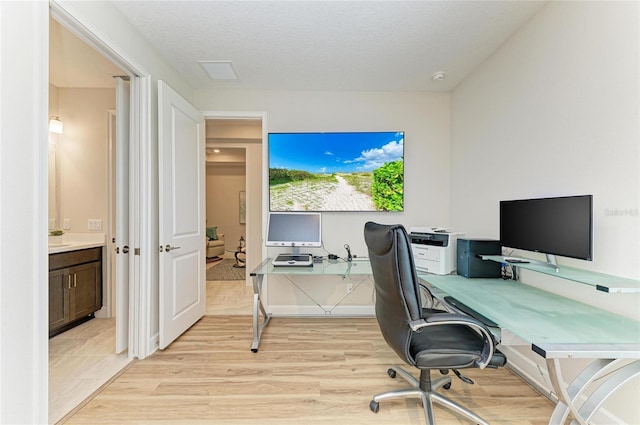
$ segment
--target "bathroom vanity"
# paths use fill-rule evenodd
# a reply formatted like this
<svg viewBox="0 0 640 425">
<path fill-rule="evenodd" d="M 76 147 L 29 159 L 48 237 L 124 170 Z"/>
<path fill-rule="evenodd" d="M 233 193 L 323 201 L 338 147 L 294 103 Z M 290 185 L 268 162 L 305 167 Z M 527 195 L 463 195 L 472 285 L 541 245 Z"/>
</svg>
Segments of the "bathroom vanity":
<svg viewBox="0 0 640 425">
<path fill-rule="evenodd" d="M 74 327 L 94 317 L 94 313 L 102 308 L 102 246 L 84 248 L 85 245 L 68 244 L 64 247 L 58 247 L 50 248 L 49 261 L 49 338 Z"/>
</svg>

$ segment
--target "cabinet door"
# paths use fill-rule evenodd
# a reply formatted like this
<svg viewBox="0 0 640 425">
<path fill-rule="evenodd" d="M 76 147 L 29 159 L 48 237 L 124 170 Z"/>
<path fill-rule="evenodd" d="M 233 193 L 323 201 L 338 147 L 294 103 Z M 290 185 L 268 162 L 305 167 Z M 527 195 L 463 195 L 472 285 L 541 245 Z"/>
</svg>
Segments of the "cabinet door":
<svg viewBox="0 0 640 425">
<path fill-rule="evenodd" d="M 71 321 L 88 315 L 98 310 L 102 307 L 102 279 L 101 262 L 93 262 L 86 264 L 73 267 L 69 270 L 73 287 L 72 292 L 72 306 L 71 308 L 72 314 Z"/>
<path fill-rule="evenodd" d="M 65 269 L 49 271 L 49 331 L 54 330 L 66 324 L 70 319 L 70 303 L 68 286 L 69 282 L 68 276 Z"/>
</svg>

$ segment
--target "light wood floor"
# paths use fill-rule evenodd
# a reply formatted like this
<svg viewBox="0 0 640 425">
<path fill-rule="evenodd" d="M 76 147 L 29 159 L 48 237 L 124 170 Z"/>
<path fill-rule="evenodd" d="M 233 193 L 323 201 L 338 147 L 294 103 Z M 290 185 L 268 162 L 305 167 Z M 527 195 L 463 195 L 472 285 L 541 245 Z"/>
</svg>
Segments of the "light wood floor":
<svg viewBox="0 0 640 425">
<path fill-rule="evenodd" d="M 129 363 L 126 352 L 119 355 L 115 354 L 115 319 L 93 319 L 68 331 L 56 336 L 49 340 L 49 423 L 55 423 L 102 386 L 106 382 Z"/>
<path fill-rule="evenodd" d="M 207 299 L 206 315 L 251 315 L 253 306 L 253 290 L 252 286 L 247 286 L 245 281 L 207 281 L 206 295 Z"/>
<path fill-rule="evenodd" d="M 424 415 L 416 400 L 391 400 L 381 403 L 379 414 L 372 413 L 368 407 L 372 394 L 407 387 L 402 379 L 391 380 L 386 373 L 388 366 L 397 362 L 398 357 L 385 345 L 374 318 L 273 318 L 264 334 L 259 352 L 251 353 L 251 316 L 205 316 L 167 349 L 134 363 L 83 407 L 67 420 L 66 424 L 189 424 L 252 425 L 259 423 L 268 425 L 385 424 L 424 424 Z M 446 392 L 448 396 L 473 410 L 492 424 L 527 425 L 547 423 L 553 409 L 552 404 L 505 367 L 498 370 L 464 370 L 465 374 L 475 380 L 476 385 L 468 385 L 454 377 L 451 390 Z M 438 424 L 464 424 L 468 422 L 436 406 L 436 420 Z"/>
<path fill-rule="evenodd" d="M 93 319 L 49 340 L 49 423 L 53 424 L 58 422 L 100 388 L 129 363 L 126 352 L 118 355 L 115 354 L 115 319 Z M 245 281 L 207 281 L 207 315 L 251 315 L 253 296 L 252 286 L 246 286 Z M 220 263 L 210 263 L 207 268 L 214 267 Z"/>
</svg>

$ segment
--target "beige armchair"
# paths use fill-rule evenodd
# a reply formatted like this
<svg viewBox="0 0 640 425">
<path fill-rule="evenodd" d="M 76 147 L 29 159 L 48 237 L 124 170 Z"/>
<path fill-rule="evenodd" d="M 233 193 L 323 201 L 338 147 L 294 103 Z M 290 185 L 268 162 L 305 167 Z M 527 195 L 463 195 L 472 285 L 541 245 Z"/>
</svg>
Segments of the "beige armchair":
<svg viewBox="0 0 640 425">
<path fill-rule="evenodd" d="M 206 254 L 207 258 L 215 257 L 224 255 L 225 249 L 224 234 L 218 232 L 216 240 L 207 240 L 206 250 Z"/>
</svg>

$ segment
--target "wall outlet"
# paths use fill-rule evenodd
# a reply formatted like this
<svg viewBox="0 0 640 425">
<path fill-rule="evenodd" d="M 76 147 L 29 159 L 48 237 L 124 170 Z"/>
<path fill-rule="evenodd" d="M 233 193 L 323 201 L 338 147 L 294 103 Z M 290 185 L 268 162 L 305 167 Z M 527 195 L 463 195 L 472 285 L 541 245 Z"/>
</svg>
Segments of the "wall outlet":
<svg viewBox="0 0 640 425">
<path fill-rule="evenodd" d="M 102 220 L 100 219 L 89 219 L 88 222 L 88 230 L 101 230 L 102 228 Z"/>
<path fill-rule="evenodd" d="M 351 283 L 347 283 L 347 293 L 352 293 L 353 289 L 353 284 Z"/>
<path fill-rule="evenodd" d="M 63 219 L 63 230 L 67 230 L 71 229 L 71 223 L 70 219 L 66 218 L 67 219 Z"/>
</svg>

